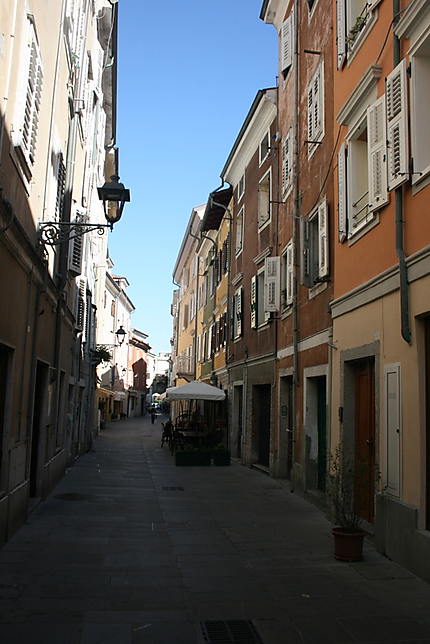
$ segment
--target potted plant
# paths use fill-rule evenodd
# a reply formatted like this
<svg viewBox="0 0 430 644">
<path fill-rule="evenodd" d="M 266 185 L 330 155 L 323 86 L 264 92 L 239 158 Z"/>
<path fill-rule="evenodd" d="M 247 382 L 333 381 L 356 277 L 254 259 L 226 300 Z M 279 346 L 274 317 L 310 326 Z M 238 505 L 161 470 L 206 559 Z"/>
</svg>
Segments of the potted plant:
<svg viewBox="0 0 430 644">
<path fill-rule="evenodd" d="M 357 473 L 354 463 L 344 455 L 342 446 L 340 442 L 329 459 L 329 469 L 326 488 L 327 496 L 331 506 L 335 522 L 335 526 L 332 530 L 334 538 L 334 546 L 335 558 L 342 561 L 358 561 L 362 560 L 363 540 L 366 533 L 361 528 L 362 520 L 355 510 L 354 500 L 356 485 L 360 485 L 362 478 Z"/>
<path fill-rule="evenodd" d="M 231 455 L 230 450 L 223 445 L 219 444 L 213 449 L 212 454 L 213 464 L 216 466 L 225 466 L 230 465 Z"/>
</svg>

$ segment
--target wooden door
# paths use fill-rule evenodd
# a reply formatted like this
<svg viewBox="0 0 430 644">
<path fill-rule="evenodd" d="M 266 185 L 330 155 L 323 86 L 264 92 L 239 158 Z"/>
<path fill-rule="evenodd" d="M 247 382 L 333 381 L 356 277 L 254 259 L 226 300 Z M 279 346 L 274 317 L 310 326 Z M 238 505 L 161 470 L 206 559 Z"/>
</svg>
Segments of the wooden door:
<svg viewBox="0 0 430 644">
<path fill-rule="evenodd" d="M 374 363 L 373 358 L 358 362 L 355 372 L 355 464 L 354 497 L 355 510 L 357 514 L 367 521 L 372 523 L 374 518 L 375 470 L 375 406 Z"/>
</svg>

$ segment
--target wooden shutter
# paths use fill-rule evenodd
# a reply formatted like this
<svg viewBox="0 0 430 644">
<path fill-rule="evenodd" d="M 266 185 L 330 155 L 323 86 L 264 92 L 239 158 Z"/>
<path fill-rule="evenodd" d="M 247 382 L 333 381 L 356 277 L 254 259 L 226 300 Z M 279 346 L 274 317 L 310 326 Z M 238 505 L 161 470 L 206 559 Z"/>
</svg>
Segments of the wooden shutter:
<svg viewBox="0 0 430 644">
<path fill-rule="evenodd" d="M 26 23 L 26 41 L 21 56 L 20 76 L 15 121 L 13 128 L 12 139 L 14 146 L 19 147 L 28 165 L 32 166 L 34 162 L 39 120 L 43 76 L 40 52 L 32 19 L 27 16 Z"/>
<path fill-rule="evenodd" d="M 236 337 L 241 336 L 242 334 L 242 306 L 243 290 L 241 286 L 236 293 L 236 304 L 235 308 L 236 320 Z"/>
<path fill-rule="evenodd" d="M 290 128 L 284 140 L 282 148 L 282 188 L 283 196 L 285 196 L 288 192 L 291 187 L 292 167 L 292 161 L 293 157 L 292 152 L 293 139 L 292 134 L 292 128 Z"/>
<path fill-rule="evenodd" d="M 280 257 L 270 257 L 265 259 L 265 273 L 264 308 L 265 312 L 274 312 L 280 310 Z"/>
<path fill-rule="evenodd" d="M 294 246 L 292 242 L 290 242 L 287 247 L 286 256 L 286 304 L 288 305 L 292 304 L 293 300 L 293 289 L 294 267 Z"/>
<path fill-rule="evenodd" d="M 55 221 L 62 221 L 63 214 L 65 187 L 66 169 L 64 164 L 63 157 L 61 152 L 57 154 L 56 165 L 56 185 L 57 183 L 56 191 L 55 210 L 54 217 Z"/>
<path fill-rule="evenodd" d="M 257 328 L 257 276 L 255 275 L 251 277 L 250 294 L 250 324 L 251 328 Z"/>
<path fill-rule="evenodd" d="M 75 310 L 75 329 L 82 331 L 83 339 L 84 339 L 86 327 L 86 277 L 81 277 L 76 280 L 76 287 Z"/>
<path fill-rule="evenodd" d="M 387 492 L 395 496 L 400 496 L 400 469 L 401 421 L 400 369 L 400 364 L 391 364 L 384 367 L 385 411 L 386 461 L 386 488 Z"/>
<path fill-rule="evenodd" d="M 346 9 L 345 0 L 337 0 L 337 68 L 340 69 L 342 68 L 345 62 L 346 58 Z"/>
<path fill-rule="evenodd" d="M 84 244 L 84 235 L 80 235 L 71 238 L 69 242 L 68 269 L 72 274 L 76 275 L 80 275 L 82 271 L 83 254 Z"/>
<path fill-rule="evenodd" d="M 293 44 L 294 33 L 293 24 L 293 13 L 291 13 L 283 23 L 281 29 L 281 71 L 285 77 L 287 75 L 288 71 L 292 64 L 293 60 L 294 47 Z"/>
<path fill-rule="evenodd" d="M 308 131 L 309 151 L 313 150 L 316 146 L 316 144 L 321 138 L 323 130 L 323 97 L 322 86 L 323 80 L 321 63 L 315 73 L 308 87 Z"/>
<path fill-rule="evenodd" d="M 409 157 L 407 116 L 408 118 L 407 101 L 407 88 L 406 61 L 404 58 L 399 65 L 386 77 L 386 100 L 387 134 L 388 168 L 388 189 L 392 190 L 408 180 L 409 176 L 408 165 Z"/>
<path fill-rule="evenodd" d="M 368 151 L 369 202 L 368 205 L 368 212 L 373 212 L 388 202 L 387 179 L 386 146 L 385 98 L 383 95 L 367 109 Z"/>
<path fill-rule="evenodd" d="M 327 276 L 329 272 L 329 247 L 328 224 L 328 213 L 327 202 L 325 199 L 318 207 L 318 242 L 319 246 L 318 251 L 318 274 L 319 278 L 323 278 Z"/>
<path fill-rule="evenodd" d="M 301 283 L 309 288 L 313 286 L 312 261 L 311 236 L 311 224 L 309 219 L 302 217 L 300 221 L 300 228 L 301 258 L 300 271 Z M 287 275 L 288 273 L 288 267 L 287 269 Z"/>
<path fill-rule="evenodd" d="M 347 215 L 347 196 L 346 173 L 346 144 L 342 142 L 338 155 L 338 230 L 339 240 L 342 244 L 347 239 L 347 223 L 348 222 Z"/>
</svg>

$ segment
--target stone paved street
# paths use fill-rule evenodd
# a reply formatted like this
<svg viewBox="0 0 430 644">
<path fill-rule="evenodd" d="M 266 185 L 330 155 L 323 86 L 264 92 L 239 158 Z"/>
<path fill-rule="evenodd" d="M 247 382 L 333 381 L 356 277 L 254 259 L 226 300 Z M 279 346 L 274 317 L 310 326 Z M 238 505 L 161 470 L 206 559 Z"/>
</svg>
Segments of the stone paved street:
<svg viewBox="0 0 430 644">
<path fill-rule="evenodd" d="M 196 644 L 204 642 L 200 623 L 215 620 L 252 620 L 264 644 L 388 643 L 430 644 L 430 586 L 404 569 L 377 554 L 371 543 L 366 544 L 365 561 L 355 564 L 339 563 L 333 559 L 330 526 L 320 512 L 280 483 L 255 470 L 234 463 L 229 467 L 176 467 L 167 447 L 160 448 L 161 418 L 154 424 L 139 418 L 113 424 L 96 440 L 95 449 L 80 459 L 46 501 L 39 505 L 16 535 L 0 550 L 0 644 Z"/>
</svg>

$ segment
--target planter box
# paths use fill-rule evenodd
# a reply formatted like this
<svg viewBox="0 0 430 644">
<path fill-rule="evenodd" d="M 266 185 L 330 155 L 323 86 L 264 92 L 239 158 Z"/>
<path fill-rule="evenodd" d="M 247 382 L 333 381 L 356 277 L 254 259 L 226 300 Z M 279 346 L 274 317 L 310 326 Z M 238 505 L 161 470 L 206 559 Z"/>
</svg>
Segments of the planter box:
<svg viewBox="0 0 430 644">
<path fill-rule="evenodd" d="M 206 452 L 191 451 L 183 450 L 179 450 L 175 452 L 175 464 L 178 466 L 209 466 L 211 462 L 210 453 Z"/>
<path fill-rule="evenodd" d="M 213 464 L 216 466 L 226 466 L 230 465 L 231 461 L 230 452 L 228 451 L 224 451 L 226 452 L 214 452 L 213 455 Z"/>
</svg>

